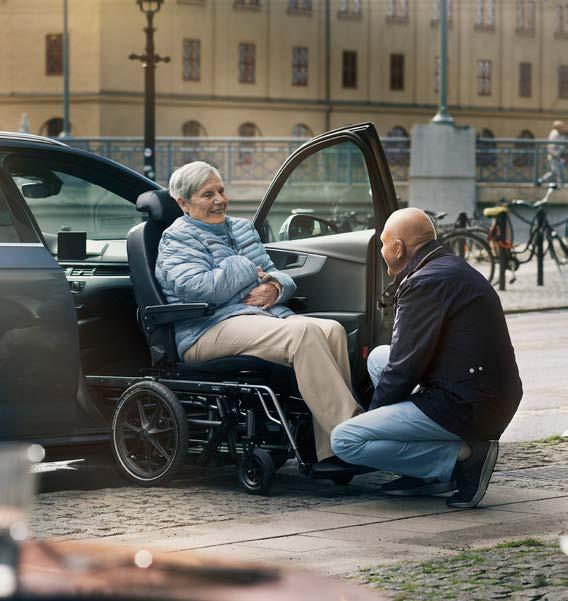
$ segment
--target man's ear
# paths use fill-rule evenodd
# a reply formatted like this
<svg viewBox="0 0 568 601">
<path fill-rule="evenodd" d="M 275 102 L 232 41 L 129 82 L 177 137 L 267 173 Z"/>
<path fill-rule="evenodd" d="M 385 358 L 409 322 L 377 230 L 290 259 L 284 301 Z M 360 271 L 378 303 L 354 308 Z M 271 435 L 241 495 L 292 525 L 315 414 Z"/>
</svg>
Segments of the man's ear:
<svg viewBox="0 0 568 601">
<path fill-rule="evenodd" d="M 396 256 L 397 260 L 401 260 L 405 255 L 406 249 L 403 241 L 397 238 L 396 243 Z"/>
</svg>

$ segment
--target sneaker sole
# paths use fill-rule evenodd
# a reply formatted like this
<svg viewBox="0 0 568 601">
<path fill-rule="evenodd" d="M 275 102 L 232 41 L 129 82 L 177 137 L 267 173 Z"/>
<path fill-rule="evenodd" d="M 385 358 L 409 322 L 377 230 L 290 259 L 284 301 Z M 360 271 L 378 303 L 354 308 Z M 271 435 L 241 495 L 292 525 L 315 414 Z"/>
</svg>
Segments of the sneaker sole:
<svg viewBox="0 0 568 601">
<path fill-rule="evenodd" d="M 455 480 L 448 482 L 440 482 L 427 484 L 410 489 L 384 490 L 382 492 L 387 495 L 392 496 L 399 496 L 403 497 L 408 496 L 426 496 L 446 493 L 455 491 L 457 487 Z"/>
<path fill-rule="evenodd" d="M 483 467 L 477 492 L 471 500 L 467 502 L 448 502 L 448 506 L 458 508 L 473 508 L 482 500 L 485 495 L 497 460 L 499 448 L 498 441 L 490 441 L 490 445 L 488 451 Z"/>
</svg>

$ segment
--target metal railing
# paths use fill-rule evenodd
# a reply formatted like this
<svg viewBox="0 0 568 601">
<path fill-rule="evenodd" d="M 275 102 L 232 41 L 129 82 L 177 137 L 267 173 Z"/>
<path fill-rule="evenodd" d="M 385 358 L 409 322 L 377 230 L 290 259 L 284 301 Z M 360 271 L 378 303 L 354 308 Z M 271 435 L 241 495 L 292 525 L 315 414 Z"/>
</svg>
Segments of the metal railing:
<svg viewBox="0 0 568 601">
<path fill-rule="evenodd" d="M 513 183 L 529 183 L 536 184 L 539 178 L 549 170 L 548 148 L 551 143 L 546 139 L 500 138 L 479 138 L 476 143 L 476 166 L 478 182 Z M 561 140 L 553 144 L 564 147 L 564 155 L 568 154 L 568 140 Z"/>
<path fill-rule="evenodd" d="M 158 137 L 156 143 L 156 172 L 158 181 L 164 185 L 176 167 L 193 160 L 204 160 L 219 168 L 226 183 L 269 183 L 286 158 L 306 140 L 300 138 L 278 137 L 247 138 L 239 137 Z M 479 138 L 476 142 L 476 178 L 478 182 L 497 183 L 534 183 L 549 169 L 548 158 L 548 147 L 551 143 L 546 139 L 499 138 Z M 76 138 L 60 139 L 75 147 L 81 148 L 112 159 L 143 173 L 143 139 L 139 137 L 116 137 Z M 385 137 L 381 140 L 394 181 L 407 181 L 409 176 L 410 154 L 410 139 Z M 358 149 L 354 145 L 342 144 L 337 147 L 338 160 L 343 164 L 357 162 Z M 568 156 L 568 139 L 554 143 L 565 147 Z M 330 180 L 337 181 L 338 173 L 330 174 Z M 361 170 L 357 181 L 368 176 Z"/>
<path fill-rule="evenodd" d="M 156 141 L 156 178 L 159 183 L 165 184 L 174 169 L 190 161 L 201 160 L 211 163 L 220 170 L 226 183 L 269 183 L 286 158 L 306 140 L 301 138 L 267 137 L 258 138 L 240 137 L 158 137 Z M 110 158 L 139 172 L 143 173 L 143 139 L 139 137 L 114 137 L 80 138 L 57 138 L 70 145 Z M 410 160 L 410 140 L 406 138 L 386 138 L 382 141 L 394 179 L 407 180 Z M 348 165 L 356 162 L 360 151 L 352 144 L 342 144 L 337 147 L 338 160 L 343 164 Z M 367 173 L 346 169 L 345 177 L 356 178 L 358 183 L 362 183 Z M 337 173 L 330 174 L 330 180 L 337 181 Z"/>
</svg>

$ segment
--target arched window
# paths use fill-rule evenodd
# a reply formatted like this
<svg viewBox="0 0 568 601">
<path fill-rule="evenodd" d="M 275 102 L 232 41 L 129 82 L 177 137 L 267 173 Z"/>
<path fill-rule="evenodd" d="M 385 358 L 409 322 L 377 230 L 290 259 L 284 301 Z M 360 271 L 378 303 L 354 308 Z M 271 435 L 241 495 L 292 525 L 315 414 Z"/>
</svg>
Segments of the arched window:
<svg viewBox="0 0 568 601">
<path fill-rule="evenodd" d="M 238 135 L 241 137 L 252 137 L 261 135 L 259 130 L 255 123 L 249 122 L 245 122 L 239 126 Z"/>
<path fill-rule="evenodd" d="M 535 145 L 529 142 L 523 142 L 514 143 L 513 154 L 513 164 L 517 167 L 528 167 L 534 165 L 535 149 Z M 534 135 L 529 129 L 524 129 L 518 134 L 517 138 L 520 140 L 534 140 Z"/>
<path fill-rule="evenodd" d="M 483 128 L 476 134 L 476 159 L 477 165 L 486 166 L 496 165 L 497 163 L 496 143 L 492 141 L 495 137 L 493 131 L 488 128 Z"/>
<path fill-rule="evenodd" d="M 238 155 L 239 165 L 244 166 L 254 165 L 254 154 L 255 150 L 253 142 L 241 141 L 239 145 L 239 151 Z M 239 126 L 238 133 L 240 137 L 247 137 L 252 138 L 260 135 L 260 132 L 256 124 L 249 122 L 245 122 Z"/>
<path fill-rule="evenodd" d="M 54 117 L 45 122 L 40 129 L 39 134 L 44 136 L 53 137 L 57 137 L 62 133 L 63 129 L 63 119 L 58 117 Z"/>
<path fill-rule="evenodd" d="M 198 121 L 194 120 L 189 120 L 184 123 L 182 127 L 182 135 L 185 137 L 199 137 L 207 135 L 205 129 L 202 124 Z"/>
<path fill-rule="evenodd" d="M 292 129 L 292 137 L 305 138 L 309 138 L 313 137 L 313 133 L 311 129 L 306 125 L 302 123 L 297 123 Z"/>
<path fill-rule="evenodd" d="M 408 166 L 410 161 L 410 142 L 408 133 L 406 129 L 400 125 L 396 125 L 387 132 L 387 140 L 384 141 L 384 145 L 385 151 L 389 165 L 394 166 Z M 397 138 L 394 140 L 388 140 L 388 138 Z"/>
</svg>

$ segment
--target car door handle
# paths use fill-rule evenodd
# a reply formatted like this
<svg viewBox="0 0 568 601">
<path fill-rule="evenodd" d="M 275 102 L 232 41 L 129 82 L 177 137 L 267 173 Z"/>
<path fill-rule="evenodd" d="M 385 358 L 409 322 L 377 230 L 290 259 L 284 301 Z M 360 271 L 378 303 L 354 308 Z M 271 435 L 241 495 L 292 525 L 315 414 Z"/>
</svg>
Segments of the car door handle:
<svg viewBox="0 0 568 601">
<path fill-rule="evenodd" d="M 299 268 L 304 266 L 307 260 L 307 255 L 288 255 L 285 260 L 284 269 L 290 269 Z"/>
</svg>

